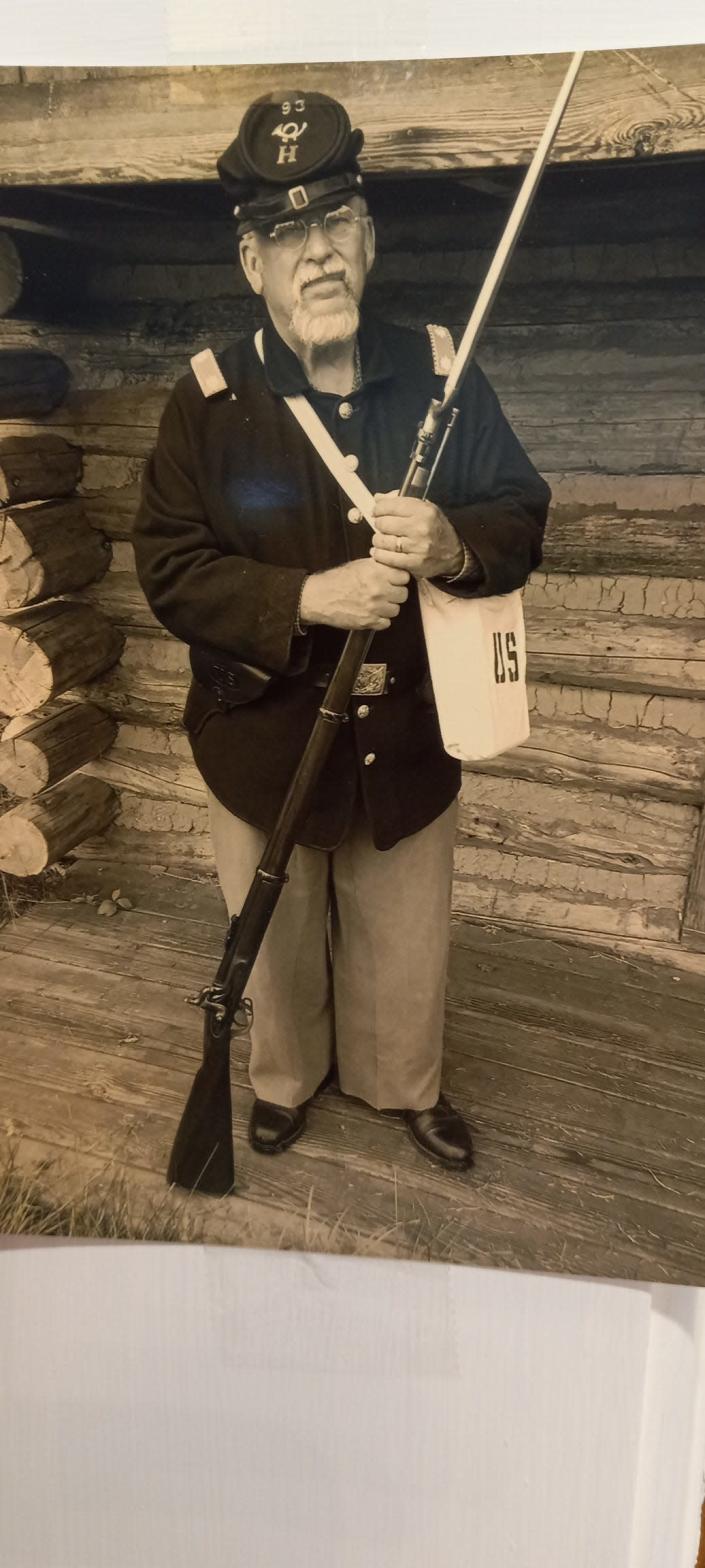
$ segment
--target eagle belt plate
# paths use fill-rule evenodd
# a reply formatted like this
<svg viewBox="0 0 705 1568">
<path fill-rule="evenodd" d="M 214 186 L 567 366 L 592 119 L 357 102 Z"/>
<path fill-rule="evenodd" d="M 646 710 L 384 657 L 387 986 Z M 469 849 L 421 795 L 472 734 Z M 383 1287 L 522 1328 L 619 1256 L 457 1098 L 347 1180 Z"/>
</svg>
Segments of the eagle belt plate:
<svg viewBox="0 0 705 1568">
<path fill-rule="evenodd" d="M 387 681 L 388 667 L 386 663 L 366 663 L 362 665 L 352 691 L 352 696 L 373 696 L 386 694 L 387 689 Z"/>
</svg>

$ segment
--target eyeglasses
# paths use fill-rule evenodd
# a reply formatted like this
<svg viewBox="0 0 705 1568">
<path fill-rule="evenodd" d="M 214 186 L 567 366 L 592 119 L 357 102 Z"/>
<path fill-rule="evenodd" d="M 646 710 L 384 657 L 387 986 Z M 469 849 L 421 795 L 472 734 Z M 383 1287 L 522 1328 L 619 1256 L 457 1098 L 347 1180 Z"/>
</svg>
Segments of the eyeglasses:
<svg viewBox="0 0 705 1568">
<path fill-rule="evenodd" d="M 307 218 L 299 217 L 278 223 L 265 235 L 282 249 L 292 252 L 303 248 L 308 235 L 309 229 L 317 225 L 322 227 L 329 241 L 336 247 L 344 246 L 350 242 L 363 215 L 355 213 L 345 205 L 316 218 Z"/>
</svg>

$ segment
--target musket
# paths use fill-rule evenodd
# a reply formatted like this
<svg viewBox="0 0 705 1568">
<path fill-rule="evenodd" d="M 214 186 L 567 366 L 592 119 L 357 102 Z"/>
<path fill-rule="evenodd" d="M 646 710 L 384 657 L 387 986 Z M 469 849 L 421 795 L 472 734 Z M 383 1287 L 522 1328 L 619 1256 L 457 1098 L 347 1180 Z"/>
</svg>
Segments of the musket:
<svg viewBox="0 0 705 1568">
<path fill-rule="evenodd" d="M 247 1028 L 252 1013 L 244 991 L 286 879 L 286 868 L 314 791 L 346 713 L 374 631 L 350 631 L 321 704 L 314 726 L 239 914 L 231 917 L 222 957 L 213 982 L 188 1000 L 204 1010 L 203 1056 L 174 1140 L 167 1172 L 168 1181 L 186 1189 L 221 1196 L 233 1191 L 235 1182 L 230 1074 L 230 1044 L 233 1031 Z M 453 401 L 468 370 L 525 221 L 575 83 L 584 53 L 576 52 L 571 61 L 542 136 L 523 181 L 452 364 L 441 398 L 432 400 L 417 433 L 410 464 L 399 493 L 403 496 L 425 499 L 457 413 Z"/>
</svg>

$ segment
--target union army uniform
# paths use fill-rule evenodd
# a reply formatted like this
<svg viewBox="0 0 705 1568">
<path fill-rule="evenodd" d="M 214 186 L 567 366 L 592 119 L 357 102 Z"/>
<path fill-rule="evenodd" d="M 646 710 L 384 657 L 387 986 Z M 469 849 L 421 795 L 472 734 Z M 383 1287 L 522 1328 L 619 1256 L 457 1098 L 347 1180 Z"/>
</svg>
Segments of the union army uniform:
<svg viewBox="0 0 705 1568">
<path fill-rule="evenodd" d="M 161 623 L 191 647 L 192 680 L 183 717 L 195 760 L 207 786 L 216 865 L 230 915 L 238 911 L 310 732 L 347 633 L 324 625 L 301 628 L 297 614 L 306 577 L 370 555 L 370 531 L 299 427 L 283 398 L 303 392 L 346 457 L 372 492 L 389 492 L 400 486 L 418 425 L 451 366 L 443 333 L 416 331 L 377 318 L 362 308 L 357 340 L 359 383 L 345 396 L 313 389 L 298 357 L 267 318 L 263 335 L 263 364 L 251 337 L 228 344 L 215 358 L 201 355 L 172 391 L 145 474 L 135 533 L 136 568 L 147 599 Z M 299 834 L 288 878 L 247 989 L 254 1006 L 250 1076 L 258 1103 L 275 1108 L 304 1107 L 337 1059 L 340 1088 L 378 1108 L 430 1114 L 439 1099 L 453 845 L 461 766 L 442 749 L 414 583 L 397 619 L 373 637 L 362 676 Z M 434 481 L 433 498 L 466 549 L 466 569 L 441 585 L 452 595 L 475 596 L 509 593 L 539 564 L 549 492 L 520 446 L 480 368 L 472 366 L 458 397 L 460 413 Z M 218 169 L 227 191 L 239 198 L 240 225 L 271 223 L 288 211 L 326 211 L 361 187 L 355 154 L 361 142 L 340 105 L 314 94 L 290 97 L 290 128 L 305 123 L 319 138 L 291 186 L 290 162 L 272 164 L 274 155 L 292 144 L 271 133 L 282 103 L 273 97 L 253 105 Z"/>
</svg>

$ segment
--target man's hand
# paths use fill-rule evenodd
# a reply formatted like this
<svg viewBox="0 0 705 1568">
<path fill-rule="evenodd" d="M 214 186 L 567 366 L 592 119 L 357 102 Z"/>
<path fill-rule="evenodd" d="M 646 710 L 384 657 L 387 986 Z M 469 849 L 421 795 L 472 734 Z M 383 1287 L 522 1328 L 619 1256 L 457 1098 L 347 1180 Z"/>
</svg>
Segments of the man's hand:
<svg viewBox="0 0 705 1568">
<path fill-rule="evenodd" d="M 398 565 L 417 579 L 452 575 L 461 570 L 465 558 L 463 546 L 456 532 L 446 517 L 433 503 L 416 498 L 401 497 L 395 492 L 375 494 L 375 526 L 371 554 L 375 561 L 385 566 Z"/>
<path fill-rule="evenodd" d="M 353 561 L 327 571 L 313 574 L 305 580 L 299 610 L 300 625 L 321 624 L 347 630 L 371 629 L 376 631 L 388 628 L 408 596 L 409 571 L 400 569 L 399 564 L 385 565 L 371 558 Z"/>
</svg>

